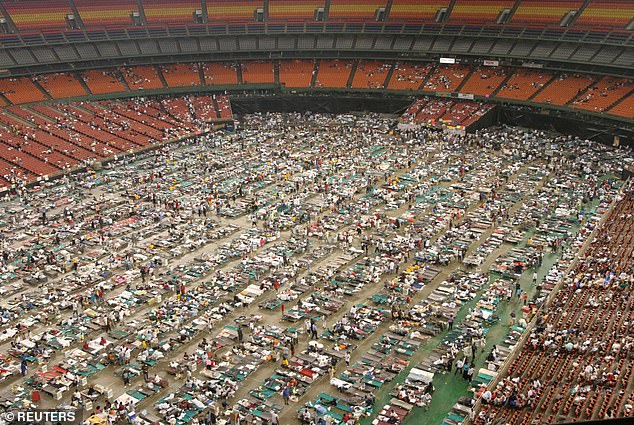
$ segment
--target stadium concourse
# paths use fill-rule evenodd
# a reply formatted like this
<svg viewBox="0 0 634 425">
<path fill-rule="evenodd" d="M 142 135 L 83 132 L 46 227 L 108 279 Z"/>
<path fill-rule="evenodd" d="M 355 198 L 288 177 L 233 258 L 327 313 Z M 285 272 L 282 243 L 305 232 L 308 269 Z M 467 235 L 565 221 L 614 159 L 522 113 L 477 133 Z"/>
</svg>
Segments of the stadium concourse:
<svg viewBox="0 0 634 425">
<path fill-rule="evenodd" d="M 243 116 L 233 131 L 215 130 L 198 120 L 166 135 L 185 139 L 104 163 L 103 168 L 78 172 L 8 193 L 2 203 L 2 330 L 0 334 L 4 407 L 80 407 L 88 423 L 323 423 L 327 424 L 453 422 L 491 423 L 501 418 L 516 423 L 632 416 L 631 314 L 633 187 L 619 178 L 623 164 L 633 161 L 626 149 L 614 149 L 570 137 L 511 127 L 495 127 L 462 136 L 415 125 L 383 115 L 268 114 Z M 102 116 L 120 112 L 116 104 L 75 106 L 76 127 L 88 110 Z M 160 117 L 148 103 L 131 101 L 128 106 L 150 124 Z M 122 140 L 130 141 L 134 126 L 120 122 Z M 43 109 L 25 122 L 42 119 Z"/>
</svg>

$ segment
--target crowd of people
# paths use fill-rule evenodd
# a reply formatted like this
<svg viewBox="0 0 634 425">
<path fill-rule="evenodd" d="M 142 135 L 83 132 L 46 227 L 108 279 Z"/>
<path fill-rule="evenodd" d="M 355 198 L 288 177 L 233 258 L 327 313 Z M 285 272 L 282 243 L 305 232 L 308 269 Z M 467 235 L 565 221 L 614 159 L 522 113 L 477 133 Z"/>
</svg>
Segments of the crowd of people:
<svg viewBox="0 0 634 425">
<path fill-rule="evenodd" d="M 539 270 L 545 250 L 575 252 L 588 232 L 590 209 L 609 204 L 621 187 L 615 176 L 629 154 L 572 138 L 501 126 L 461 137 L 428 129 L 395 130 L 395 120 L 377 115 L 257 114 L 246 116 L 235 131 L 207 134 L 109 164 L 104 170 L 71 175 L 3 201 L 1 292 L 2 380 L 14 383 L 13 404 L 53 407 L 70 400 L 91 414 L 91 423 L 263 423 L 355 424 L 365 416 L 400 424 L 412 410 L 433 404 L 433 374 L 451 371 L 473 386 L 481 384 L 478 356 L 489 342 L 481 327 L 523 274 Z M 534 351 L 582 352 L 585 342 L 578 333 L 553 330 L 536 318 Z M 504 389 L 481 397 L 493 405 L 531 406 L 543 383 L 524 392 L 513 379 L 503 381 Z M 556 284 L 559 269 L 538 282 L 541 292 L 514 303 L 525 327 Z M 444 343 L 412 370 L 406 368 L 418 351 L 441 333 Z M 489 270 L 475 271 L 467 260 L 475 254 L 505 278 L 490 284 Z M 390 386 L 396 403 L 379 410 L 376 390 Z M 616 331 L 610 349 L 627 354 L 631 340 Z M 495 346 L 486 357 L 498 365 L 512 350 Z M 616 377 L 593 365 L 588 377 L 615 381 Z M 600 270 L 611 285 L 629 270 Z M 629 298 L 594 299 L 589 304 L 627 303 Z M 408 377 L 397 389 L 391 381 L 408 369 Z M 465 319 L 463 307 L 471 302 L 478 307 Z M 578 290 L 589 283 L 581 278 Z"/>
</svg>

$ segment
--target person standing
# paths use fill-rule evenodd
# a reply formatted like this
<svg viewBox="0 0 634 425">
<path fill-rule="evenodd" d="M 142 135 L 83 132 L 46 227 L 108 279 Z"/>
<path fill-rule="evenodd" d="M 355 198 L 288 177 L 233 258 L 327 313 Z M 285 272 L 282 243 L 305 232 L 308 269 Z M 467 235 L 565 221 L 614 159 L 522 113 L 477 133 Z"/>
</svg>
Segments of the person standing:
<svg viewBox="0 0 634 425">
<path fill-rule="evenodd" d="M 27 366 L 27 361 L 24 357 L 21 361 L 21 374 L 24 378 L 26 376 L 27 372 L 28 364 Z"/>
<path fill-rule="evenodd" d="M 243 342 L 243 333 L 242 326 L 241 324 L 238 328 L 237 332 L 238 336 L 238 339 L 240 343 Z"/>
<path fill-rule="evenodd" d="M 350 353 L 348 352 L 346 352 L 344 359 L 346 363 L 347 366 L 350 366 Z"/>
<path fill-rule="evenodd" d="M 470 366 L 467 372 L 467 378 L 469 382 L 472 382 L 473 376 L 475 372 L 475 369 L 472 364 L 472 366 Z"/>
<path fill-rule="evenodd" d="M 282 393 L 285 405 L 289 405 L 289 401 L 291 392 L 289 386 L 285 387 Z"/>
<path fill-rule="evenodd" d="M 463 359 L 459 359 L 456 363 L 456 367 L 454 375 L 457 375 L 459 371 L 463 371 L 462 370 L 464 363 Z"/>
<path fill-rule="evenodd" d="M 272 409 L 271 414 L 271 424 L 274 425 L 279 425 L 279 418 L 278 414 L 274 411 Z"/>
</svg>

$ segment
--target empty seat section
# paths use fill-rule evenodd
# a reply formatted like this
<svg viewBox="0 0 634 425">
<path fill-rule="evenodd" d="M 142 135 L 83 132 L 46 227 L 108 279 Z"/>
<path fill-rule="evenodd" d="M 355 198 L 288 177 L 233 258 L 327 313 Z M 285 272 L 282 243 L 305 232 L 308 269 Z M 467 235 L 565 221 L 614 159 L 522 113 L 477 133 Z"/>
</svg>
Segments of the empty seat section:
<svg viewBox="0 0 634 425">
<path fill-rule="evenodd" d="M 580 16 L 575 22 L 575 26 L 599 26 L 623 28 L 627 26 L 634 18 L 634 2 L 631 0 L 592 0 Z"/>
<path fill-rule="evenodd" d="M 469 72 L 469 66 L 455 64 L 453 65 L 440 65 L 435 69 L 423 88 L 424 91 L 445 92 L 453 92 L 461 83 L 468 74 Z"/>
<path fill-rule="evenodd" d="M 630 94 L 623 100 L 620 103 L 609 110 L 609 113 L 615 115 L 627 118 L 634 119 L 634 95 Z"/>
<path fill-rule="evenodd" d="M 377 9 L 386 7 L 386 0 L 331 0 L 328 18 L 330 20 L 371 20 L 375 17 Z"/>
<path fill-rule="evenodd" d="M 130 89 L 133 90 L 158 89 L 163 88 L 163 85 L 154 66 L 137 66 L 133 67 L 129 67 L 121 68 L 121 72 Z"/>
<path fill-rule="evenodd" d="M 351 72 L 352 63 L 338 60 L 322 60 L 319 65 L 317 78 L 315 82 L 315 88 L 345 88 Z"/>
<path fill-rule="evenodd" d="M 544 71 L 524 70 L 516 70 L 513 75 L 501 88 L 496 95 L 496 97 L 519 100 L 527 100 L 537 91 L 541 88 L 552 78 L 552 74 Z"/>
<path fill-rule="evenodd" d="M 81 74 L 84 81 L 90 90 L 92 94 L 103 94 L 121 92 L 125 92 L 126 90 L 125 86 L 119 81 L 116 74 L 116 70 L 92 70 L 88 71 L 85 71 Z"/>
<path fill-rule="evenodd" d="M 198 70 L 195 64 L 173 64 L 169 65 L 162 65 L 160 68 L 166 82 L 169 87 L 186 87 L 199 85 L 201 84 Z"/>
<path fill-rule="evenodd" d="M 65 16 L 72 12 L 70 5 L 68 0 L 22 0 L 18 1 L 4 0 L 2 3 L 19 31 L 65 30 L 66 26 Z"/>
<path fill-rule="evenodd" d="M 389 16 L 389 20 L 404 20 L 433 22 L 440 8 L 447 8 L 450 2 L 447 0 L 393 0 Z"/>
<path fill-rule="evenodd" d="M 88 94 L 75 76 L 69 73 L 56 73 L 54 74 L 40 74 L 35 77 L 36 80 L 53 98 L 58 99 L 72 97 L 85 96 Z"/>
<path fill-rule="evenodd" d="M 397 90 L 417 90 L 423 82 L 433 67 L 433 64 L 418 64 L 405 62 L 395 64 L 393 73 L 388 84 L 388 89 Z"/>
<path fill-rule="evenodd" d="M 511 23 L 519 24 L 552 25 L 558 25 L 567 13 L 573 10 L 578 10 L 584 2 L 583 0 L 522 0 L 518 8 L 512 18 Z"/>
<path fill-rule="evenodd" d="M 368 89 L 366 88 L 375 89 L 380 89 L 385 88 L 385 81 L 388 73 L 392 65 L 390 64 L 379 61 L 365 61 L 361 60 L 358 65 L 352 82 L 352 88 Z"/>
<path fill-rule="evenodd" d="M 15 104 L 42 101 L 47 99 L 45 95 L 37 88 L 29 78 L 23 77 L 18 78 L 8 78 L 0 79 L 0 92 L 6 96 L 9 101 Z"/>
<path fill-rule="evenodd" d="M 159 23 L 194 23 L 193 15 L 196 10 L 201 10 L 201 0 L 145 0 L 142 2 L 146 18 L 148 24 Z"/>
<path fill-rule="evenodd" d="M 315 13 L 316 9 L 325 7 L 325 0 L 269 0 L 269 20 L 300 21 L 313 21 L 315 17 Z"/>
<path fill-rule="evenodd" d="M 497 18 L 501 11 L 505 9 L 510 9 L 515 5 L 515 0 L 456 0 L 455 4 L 451 12 L 449 19 L 450 22 L 463 22 L 481 24 L 489 24 L 496 23 Z"/>
<path fill-rule="evenodd" d="M 203 65 L 203 71 L 205 79 L 205 83 L 208 85 L 234 85 L 238 84 L 238 78 L 235 64 L 231 63 L 216 62 L 214 63 L 207 63 Z"/>
<path fill-rule="evenodd" d="M 313 60 L 289 60 L 287 61 L 281 61 L 279 67 L 279 77 L 280 83 L 287 87 L 304 88 L 309 88 L 315 68 L 315 64 Z"/>
<path fill-rule="evenodd" d="M 572 107 L 595 112 L 602 112 L 612 105 L 632 90 L 632 80 L 612 77 L 604 77 L 599 82 L 592 86 L 578 98 L 572 102 Z"/>
<path fill-rule="evenodd" d="M 553 81 L 532 99 L 533 102 L 562 106 L 566 104 L 588 87 L 594 80 L 589 76 L 581 74 L 563 74 Z"/>
<path fill-rule="evenodd" d="M 275 83 L 274 66 L 272 62 L 249 61 L 251 62 L 242 62 L 241 66 L 243 83 L 247 84 L 260 83 Z"/>
<path fill-rule="evenodd" d="M 462 87 L 460 91 L 463 93 L 467 93 L 482 96 L 489 96 L 499 87 L 508 75 L 506 70 L 501 67 L 483 67 L 474 71 Z"/>
<path fill-rule="evenodd" d="M 228 21 L 255 22 L 255 13 L 258 8 L 264 8 L 264 0 L 245 0 L 241 1 L 235 0 L 214 0 L 213 2 L 209 1 L 207 3 L 208 17 L 209 22 L 220 21 Z"/>
<path fill-rule="evenodd" d="M 105 1 L 85 0 L 74 0 L 76 6 L 83 23 L 87 29 L 99 27 L 114 27 L 131 26 L 132 22 L 131 15 L 133 11 L 139 12 L 138 5 L 136 0 L 109 0 Z"/>
</svg>

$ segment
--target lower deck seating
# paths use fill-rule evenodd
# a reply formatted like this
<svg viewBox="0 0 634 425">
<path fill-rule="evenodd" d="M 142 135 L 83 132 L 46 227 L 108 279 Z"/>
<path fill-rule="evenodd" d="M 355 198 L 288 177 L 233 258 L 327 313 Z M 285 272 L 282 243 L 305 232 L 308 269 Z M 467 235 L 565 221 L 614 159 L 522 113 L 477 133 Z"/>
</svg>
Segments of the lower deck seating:
<svg viewBox="0 0 634 425">
<path fill-rule="evenodd" d="M 634 264 L 634 227 L 630 216 L 634 213 L 634 195 L 630 190 L 616 203 L 586 251 L 569 274 L 552 305 L 537 316 L 537 325 L 520 348 L 518 356 L 503 375 L 501 380 L 492 391 L 492 403 L 484 404 L 476 419 L 475 424 L 494 423 L 543 423 L 543 417 L 556 418 L 560 422 L 575 422 L 583 420 L 603 420 L 608 414 L 612 417 L 632 417 L 634 413 L 629 403 L 634 397 L 632 350 L 630 324 L 634 317 L 632 305 L 633 288 L 629 280 Z M 553 423 L 553 419 L 545 419 L 546 423 Z"/>
<path fill-rule="evenodd" d="M 154 99 L 137 99 L 125 101 L 114 101 L 68 103 L 51 105 L 39 104 L 7 107 L 0 115 L 0 187 L 29 182 L 39 177 L 58 173 L 87 161 L 99 160 L 126 151 L 142 149 L 156 143 L 180 138 L 195 132 L 198 128 L 194 121 L 205 122 L 231 118 L 231 108 L 226 96 L 203 96 L 166 99 L 163 104 Z"/>
</svg>

